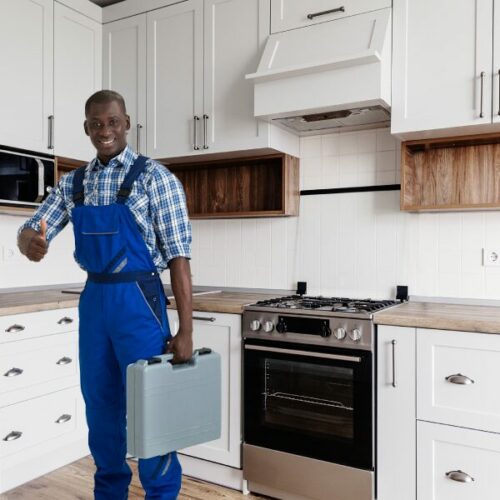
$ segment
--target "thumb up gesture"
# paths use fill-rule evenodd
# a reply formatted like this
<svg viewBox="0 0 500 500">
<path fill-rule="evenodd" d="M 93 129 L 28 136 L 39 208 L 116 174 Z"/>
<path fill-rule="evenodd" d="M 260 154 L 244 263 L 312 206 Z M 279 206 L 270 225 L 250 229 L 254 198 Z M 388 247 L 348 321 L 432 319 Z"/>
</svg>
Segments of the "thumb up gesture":
<svg viewBox="0 0 500 500">
<path fill-rule="evenodd" d="M 18 245 L 21 252 L 31 261 L 38 262 L 44 257 L 47 252 L 48 246 L 46 239 L 47 223 L 44 219 L 41 219 L 39 232 L 29 228 L 23 230 L 20 234 L 18 240 Z"/>
</svg>

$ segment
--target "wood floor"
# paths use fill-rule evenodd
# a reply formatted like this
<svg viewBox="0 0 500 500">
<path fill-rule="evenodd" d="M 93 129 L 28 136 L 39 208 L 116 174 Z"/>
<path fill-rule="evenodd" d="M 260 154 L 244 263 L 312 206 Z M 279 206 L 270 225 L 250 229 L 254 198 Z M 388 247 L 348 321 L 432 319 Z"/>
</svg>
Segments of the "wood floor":
<svg viewBox="0 0 500 500">
<path fill-rule="evenodd" d="M 93 461 L 89 456 L 30 482 L 1 495 L 0 500 L 93 500 L 92 490 L 93 486 L 93 476 L 95 469 Z M 186 477 L 183 477 L 182 489 L 178 500 L 215 500 L 258 499 L 263 500 L 263 497 L 252 495 L 244 495 L 236 491 Z M 134 473 L 133 479 L 129 491 L 129 500 L 135 500 L 144 499 L 144 492 L 140 484 L 137 473 L 137 463 L 133 461 L 128 461 Z"/>
</svg>

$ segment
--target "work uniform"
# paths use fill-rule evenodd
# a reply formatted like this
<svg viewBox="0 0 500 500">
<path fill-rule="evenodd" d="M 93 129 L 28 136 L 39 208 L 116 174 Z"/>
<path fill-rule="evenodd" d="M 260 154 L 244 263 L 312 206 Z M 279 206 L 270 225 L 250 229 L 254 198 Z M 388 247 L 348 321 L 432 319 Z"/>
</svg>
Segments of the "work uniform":
<svg viewBox="0 0 500 500">
<path fill-rule="evenodd" d="M 125 389 L 127 365 L 139 359 L 146 359 L 162 353 L 170 335 L 166 311 L 166 300 L 157 268 L 134 216 L 126 203 L 135 183 L 146 168 L 146 158 L 139 156 L 129 168 L 113 203 L 105 205 L 85 205 L 84 178 L 87 167 L 82 167 L 72 174 L 72 195 L 73 207 L 70 212 L 74 228 L 76 261 L 88 272 L 88 279 L 80 299 L 79 309 L 80 321 L 79 344 L 82 393 L 86 404 L 86 413 L 89 430 L 89 445 L 97 467 L 95 478 L 95 500 L 125 500 L 132 473 L 125 460 L 126 450 L 126 412 Z M 177 498 L 181 483 L 181 468 L 175 452 L 165 456 L 139 460 L 139 475 L 148 500 L 168 500 Z"/>
</svg>

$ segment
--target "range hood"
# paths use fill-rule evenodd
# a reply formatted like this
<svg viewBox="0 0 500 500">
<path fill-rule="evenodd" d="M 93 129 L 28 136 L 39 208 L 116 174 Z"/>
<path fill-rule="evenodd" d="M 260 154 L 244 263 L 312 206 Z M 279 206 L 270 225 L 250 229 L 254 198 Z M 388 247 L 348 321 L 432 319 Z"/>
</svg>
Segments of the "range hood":
<svg viewBox="0 0 500 500">
<path fill-rule="evenodd" d="M 271 34 L 268 39 L 256 72 L 245 77 L 254 82 L 254 116 L 288 128 L 300 135 L 308 135 L 322 131 L 355 130 L 388 126 L 390 122 L 391 68 L 391 8 L 386 8 L 374 11 L 302 28 Z"/>
</svg>

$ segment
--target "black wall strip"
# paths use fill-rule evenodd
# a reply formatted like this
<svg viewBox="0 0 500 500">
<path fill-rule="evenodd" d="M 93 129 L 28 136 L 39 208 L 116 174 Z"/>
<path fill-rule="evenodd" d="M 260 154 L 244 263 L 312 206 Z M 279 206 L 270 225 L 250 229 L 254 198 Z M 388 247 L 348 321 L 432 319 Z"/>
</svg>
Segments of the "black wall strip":
<svg viewBox="0 0 500 500">
<path fill-rule="evenodd" d="M 400 184 L 392 184 L 390 185 L 385 185 L 365 186 L 355 187 L 335 188 L 325 189 L 303 190 L 300 191 L 300 195 L 304 196 L 330 194 L 353 193 L 360 192 L 385 191 L 393 191 L 400 190 Z"/>
</svg>

